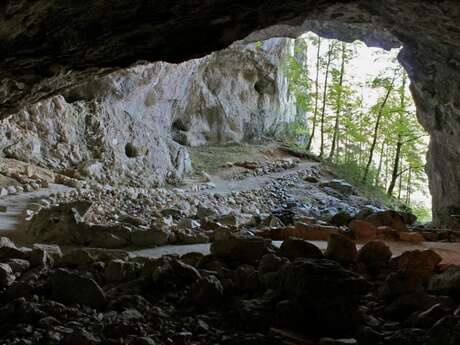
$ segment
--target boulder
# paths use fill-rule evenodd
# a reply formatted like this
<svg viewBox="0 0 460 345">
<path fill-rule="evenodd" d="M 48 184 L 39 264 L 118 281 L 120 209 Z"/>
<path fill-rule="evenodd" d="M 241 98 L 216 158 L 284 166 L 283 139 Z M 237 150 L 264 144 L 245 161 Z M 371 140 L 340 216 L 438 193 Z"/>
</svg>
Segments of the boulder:
<svg viewBox="0 0 460 345">
<path fill-rule="evenodd" d="M 261 259 L 259 263 L 258 269 L 259 281 L 268 286 L 276 285 L 278 273 L 284 265 L 289 264 L 289 259 L 280 257 L 274 254 L 265 254 Z"/>
<path fill-rule="evenodd" d="M 337 234 L 332 234 L 329 238 L 327 248 L 325 253 L 325 257 L 331 260 L 333 260 L 346 265 L 355 262 L 358 254 L 356 246 L 354 242 L 348 238 L 343 235 Z"/>
<path fill-rule="evenodd" d="M 434 294 L 441 295 L 447 295 L 452 297 L 458 301 L 460 301 L 460 267 L 451 267 L 441 274 L 437 274 L 431 277 L 428 287 L 429 292 Z"/>
<path fill-rule="evenodd" d="M 279 254 L 289 259 L 290 260 L 294 260 L 298 258 L 302 258 L 319 259 L 323 258 L 324 256 L 320 249 L 314 245 L 305 240 L 297 238 L 291 237 L 281 243 Z"/>
<path fill-rule="evenodd" d="M 420 250 L 407 251 L 400 255 L 390 260 L 390 264 L 391 268 L 395 271 L 399 271 L 404 272 L 411 275 L 416 275 L 420 279 L 422 283 L 428 283 L 437 265 L 441 262 L 442 258 L 435 252 L 432 249 L 420 251 Z"/>
<path fill-rule="evenodd" d="M 390 227 L 395 230 L 400 231 L 398 232 L 408 231 L 405 220 L 398 212 L 390 210 L 386 210 L 388 211 L 383 211 L 371 214 L 365 220 L 373 224 L 377 227 L 382 226 L 386 226 Z"/>
<path fill-rule="evenodd" d="M 0 287 L 1 289 L 5 288 L 9 286 L 14 282 L 15 278 L 14 273 L 12 269 L 9 264 L 4 263 L 0 263 Z"/>
<path fill-rule="evenodd" d="M 77 267 L 91 264 L 96 261 L 95 257 L 89 253 L 90 252 L 85 249 L 84 249 L 78 248 L 80 249 L 76 249 L 72 250 L 64 255 L 60 261 L 61 264 L 66 265 L 73 267 Z"/>
<path fill-rule="evenodd" d="M 236 236 L 232 236 L 226 239 L 214 241 L 211 245 L 211 253 L 217 257 L 220 258 L 241 263 L 255 263 L 259 261 L 261 257 L 269 252 L 271 241 L 260 237 L 238 235 Z"/>
<path fill-rule="evenodd" d="M 287 296 L 302 309 L 300 315 L 302 327 L 301 331 L 309 335 L 326 335 L 331 336 L 348 334 L 354 330 L 359 323 L 360 319 L 358 309 L 361 298 L 369 291 L 370 285 L 366 280 L 351 272 L 342 268 L 339 264 L 329 260 L 321 259 L 301 259 L 284 266 L 280 271 L 279 275 L 277 292 L 279 296 Z"/>
<path fill-rule="evenodd" d="M 196 281 L 191 288 L 191 295 L 194 302 L 201 306 L 205 306 L 214 305 L 221 303 L 223 298 L 224 290 L 222 285 L 220 281 L 217 277 L 213 275 L 209 275 Z"/>
<path fill-rule="evenodd" d="M 52 299 L 65 304 L 77 304 L 86 305 L 98 309 L 103 308 L 106 304 L 106 298 L 104 293 L 100 286 L 92 279 L 80 275 L 75 273 L 72 273 L 63 269 L 59 269 L 49 277 L 48 286 L 50 290 Z"/>
<path fill-rule="evenodd" d="M 296 223 L 294 228 L 286 228 L 285 234 L 286 238 L 289 237 L 295 237 L 311 241 L 327 241 L 330 235 L 339 233 L 339 229 L 336 227 L 314 224 Z"/>
<path fill-rule="evenodd" d="M 349 213 L 344 211 L 339 211 L 341 212 L 338 212 L 334 215 L 332 217 L 329 221 L 330 224 L 337 226 L 344 226 L 348 224 L 352 219 L 353 218 Z"/>
<path fill-rule="evenodd" d="M 30 268 L 30 262 L 26 260 L 20 259 L 10 259 L 5 263 L 8 264 L 10 266 L 14 274 L 18 273 L 22 273 L 26 271 Z"/>
<path fill-rule="evenodd" d="M 201 274 L 194 267 L 187 264 L 179 260 L 167 258 L 162 258 L 163 261 L 161 265 L 155 268 L 152 275 L 152 279 L 155 284 L 159 287 L 163 289 L 170 289 L 174 288 L 178 286 L 187 286 L 201 279 Z"/>
<path fill-rule="evenodd" d="M 164 245 L 168 243 L 171 235 L 170 231 L 163 227 L 153 227 L 147 230 L 138 229 L 134 230 L 131 234 L 131 241 L 133 245 L 140 246 L 151 246 Z"/>
<path fill-rule="evenodd" d="M 369 222 L 362 220 L 361 220 L 356 219 L 351 221 L 348 225 L 355 239 L 360 240 L 371 240 L 376 238 L 377 234 L 377 227 L 373 224 Z"/>
<path fill-rule="evenodd" d="M 399 239 L 402 241 L 417 243 L 423 242 L 425 239 L 423 235 L 421 233 L 417 232 L 400 232 L 399 235 Z"/>
<path fill-rule="evenodd" d="M 128 262 L 121 260 L 118 259 L 109 261 L 105 267 L 104 276 L 108 283 L 119 283 L 126 280 L 135 279 L 139 274 L 141 270 L 140 264 L 132 262 Z"/>
<path fill-rule="evenodd" d="M 392 253 L 390 249 L 384 242 L 378 241 L 370 241 L 361 248 L 358 253 L 357 261 L 364 264 L 366 268 L 369 273 L 377 273 L 382 268 L 388 265 L 389 261 L 392 257 Z"/>
<path fill-rule="evenodd" d="M 16 248 L 15 244 L 9 239 L 9 238 L 1 236 L 3 237 L 0 237 L 0 248 L 6 247 L 11 248 Z"/>
<path fill-rule="evenodd" d="M 345 195 L 349 195 L 353 193 L 353 186 L 350 184 L 342 180 L 338 180 L 337 179 L 322 183 L 319 185 L 322 187 L 327 187 L 337 191 L 338 192 Z"/>
</svg>

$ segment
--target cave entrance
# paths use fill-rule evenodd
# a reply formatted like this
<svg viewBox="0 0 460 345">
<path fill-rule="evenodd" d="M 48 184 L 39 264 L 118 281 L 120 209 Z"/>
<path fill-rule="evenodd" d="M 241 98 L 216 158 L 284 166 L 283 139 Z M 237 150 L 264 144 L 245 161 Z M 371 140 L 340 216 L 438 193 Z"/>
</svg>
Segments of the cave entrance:
<svg viewBox="0 0 460 345">
<path fill-rule="evenodd" d="M 295 99 L 296 110 L 288 126 L 288 137 L 291 143 L 316 155 L 326 162 L 342 177 L 361 188 L 365 194 L 383 201 L 390 207 L 403 210 L 412 210 L 422 222 L 431 221 L 431 201 L 425 168 L 429 137 L 417 120 L 415 104 L 411 94 L 409 76 L 397 59 L 402 48 L 385 49 L 369 47 L 359 40 L 348 42 L 325 38 L 309 31 L 291 42 L 289 51 L 284 58 L 282 69 L 289 83 L 289 96 Z"/>
</svg>

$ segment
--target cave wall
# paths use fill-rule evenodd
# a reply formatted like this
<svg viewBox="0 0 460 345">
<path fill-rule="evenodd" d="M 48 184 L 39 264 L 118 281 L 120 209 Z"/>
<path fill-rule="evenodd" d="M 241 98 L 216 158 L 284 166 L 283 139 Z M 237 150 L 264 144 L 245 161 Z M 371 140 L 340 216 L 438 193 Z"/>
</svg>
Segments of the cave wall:
<svg viewBox="0 0 460 345">
<path fill-rule="evenodd" d="M 130 68 L 118 70 L 104 75 L 88 77 L 84 82 L 60 89 L 59 93 L 34 103 L 0 121 L 0 151 L 2 156 L 32 163 L 79 178 L 92 178 L 105 183 L 127 183 L 141 186 L 175 182 L 191 171 L 191 163 L 186 147 L 208 144 L 221 144 L 231 142 L 254 142 L 266 135 L 275 136 L 283 131 L 296 112 L 295 100 L 288 93 L 288 82 L 282 68 L 282 61 L 293 48 L 293 39 L 275 38 L 256 44 L 239 44 L 205 57 L 177 64 L 163 62 L 139 64 Z"/>
<path fill-rule="evenodd" d="M 53 93 L 65 86 L 114 69 L 127 66 L 140 59 L 153 61 L 164 60 L 176 62 L 204 55 L 209 52 L 221 49 L 252 34 L 256 36 L 294 36 L 309 25 L 309 21 L 334 22 L 336 27 L 321 33 L 329 37 L 352 39 L 356 32 L 366 32 L 364 42 L 380 46 L 391 44 L 387 38 L 391 35 L 404 46 L 400 59 L 408 71 L 413 84 L 412 89 L 417 102 L 419 119 L 431 135 L 431 141 L 427 168 L 433 200 L 434 220 L 438 225 L 457 227 L 451 216 L 457 214 L 460 203 L 459 153 L 460 135 L 459 127 L 460 11 L 458 1 L 450 0 L 431 1 L 425 0 L 398 1 L 394 0 L 331 0 L 239 1 L 227 0 L 191 1 L 130 0 L 115 2 L 92 0 L 83 2 L 59 0 L 8 0 L 0 3 L 0 112 L 4 116 Z M 350 30 L 340 30 L 341 25 L 358 28 L 350 37 Z"/>
</svg>

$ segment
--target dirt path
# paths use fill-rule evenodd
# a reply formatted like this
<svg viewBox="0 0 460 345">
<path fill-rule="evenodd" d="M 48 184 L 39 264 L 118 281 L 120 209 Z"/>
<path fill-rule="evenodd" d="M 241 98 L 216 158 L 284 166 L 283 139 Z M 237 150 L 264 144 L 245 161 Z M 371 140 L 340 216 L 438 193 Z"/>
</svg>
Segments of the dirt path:
<svg viewBox="0 0 460 345">
<path fill-rule="evenodd" d="M 248 177 L 242 180 L 226 180 L 216 175 L 211 176 L 210 182 L 214 184 L 215 188 L 211 189 L 210 192 L 220 193 L 237 192 L 263 188 L 266 185 L 272 181 L 298 172 L 315 166 L 317 166 L 321 163 L 313 162 L 309 162 L 303 161 L 294 168 L 290 169 L 277 173 L 272 173 L 265 175 Z"/>
</svg>

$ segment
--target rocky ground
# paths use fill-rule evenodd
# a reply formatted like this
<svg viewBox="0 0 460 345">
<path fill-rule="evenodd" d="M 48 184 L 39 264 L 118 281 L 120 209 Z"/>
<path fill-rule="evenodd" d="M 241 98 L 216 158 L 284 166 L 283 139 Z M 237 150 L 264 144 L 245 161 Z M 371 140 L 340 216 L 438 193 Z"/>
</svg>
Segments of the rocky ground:
<svg viewBox="0 0 460 345">
<path fill-rule="evenodd" d="M 414 250 L 394 255 L 387 243 L 420 243 L 425 240 L 446 242 L 456 240 L 454 234 L 435 232 L 417 224 L 413 215 L 385 209 L 380 202 L 363 197 L 352 185 L 337 179 L 318 163 L 283 156 L 270 160 L 243 160 L 225 163 L 220 170 L 211 174 L 202 172 L 181 187 L 153 189 L 91 185 L 53 194 L 31 203 L 23 215 L 30 244 L 15 244 L 6 238 L 0 240 L 0 344 L 367 344 L 371 345 L 456 344 L 460 341 L 460 268 L 445 264 L 434 250 Z M 197 253 L 175 254 L 154 258 L 130 255 L 125 250 L 174 244 L 191 244 L 211 243 L 210 254 Z M 323 251 L 311 241 L 327 243 Z"/>
</svg>

